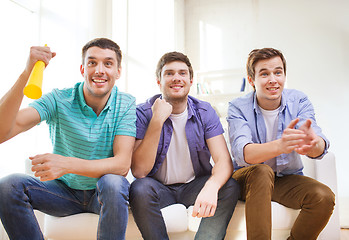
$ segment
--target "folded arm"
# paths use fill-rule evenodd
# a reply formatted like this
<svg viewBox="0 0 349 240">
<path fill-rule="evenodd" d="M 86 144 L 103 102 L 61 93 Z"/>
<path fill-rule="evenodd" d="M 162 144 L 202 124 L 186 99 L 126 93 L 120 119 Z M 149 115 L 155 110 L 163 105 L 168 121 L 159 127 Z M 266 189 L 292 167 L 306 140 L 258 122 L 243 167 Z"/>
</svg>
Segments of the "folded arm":
<svg viewBox="0 0 349 240">
<path fill-rule="evenodd" d="M 152 169 L 154 165 L 158 146 L 163 125 L 165 121 L 170 115 L 172 111 L 172 106 L 163 99 L 155 99 L 152 109 L 153 111 L 153 115 L 150 121 L 146 132 L 143 139 L 136 141 L 135 148 L 132 157 L 132 161 L 131 168 L 133 175 L 137 178 L 141 178 L 147 176 Z"/>
</svg>

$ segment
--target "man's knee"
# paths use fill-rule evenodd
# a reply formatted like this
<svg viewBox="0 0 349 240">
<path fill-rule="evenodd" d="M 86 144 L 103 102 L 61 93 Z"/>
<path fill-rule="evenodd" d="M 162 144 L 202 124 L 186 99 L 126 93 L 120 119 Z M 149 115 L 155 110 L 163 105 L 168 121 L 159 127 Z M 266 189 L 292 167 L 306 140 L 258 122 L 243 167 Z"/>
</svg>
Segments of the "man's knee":
<svg viewBox="0 0 349 240">
<path fill-rule="evenodd" d="M 238 182 L 235 179 L 231 178 L 223 185 L 223 186 L 220 191 L 220 192 L 224 192 L 224 194 L 227 194 L 231 197 L 229 198 L 236 199 L 237 200 L 240 195 L 240 186 Z"/>
<path fill-rule="evenodd" d="M 30 176 L 23 174 L 12 174 L 10 175 L 9 175 L 0 179 L 0 191 L 2 196 L 8 193 L 12 194 L 14 190 L 16 190 L 20 188 L 24 188 L 25 182 L 27 182 L 27 179 L 31 178 Z"/>
<path fill-rule="evenodd" d="M 312 187 L 311 191 L 310 195 L 311 193 L 312 204 L 318 205 L 319 207 L 320 208 L 325 211 L 330 211 L 332 212 L 335 205 L 335 195 L 329 187 L 321 183 L 317 185 Z"/>
<path fill-rule="evenodd" d="M 126 193 L 128 194 L 130 184 L 126 178 L 122 176 L 113 174 L 106 174 L 99 179 L 97 183 L 97 188 L 100 193 L 101 194 L 105 193 L 109 194 Z"/>
<path fill-rule="evenodd" d="M 152 178 L 146 177 L 144 178 L 136 179 L 136 180 L 132 182 L 130 189 L 130 199 L 131 201 L 136 198 L 139 199 L 144 199 L 148 197 L 153 191 L 150 190 L 155 188 L 154 184 L 156 180 Z"/>
</svg>

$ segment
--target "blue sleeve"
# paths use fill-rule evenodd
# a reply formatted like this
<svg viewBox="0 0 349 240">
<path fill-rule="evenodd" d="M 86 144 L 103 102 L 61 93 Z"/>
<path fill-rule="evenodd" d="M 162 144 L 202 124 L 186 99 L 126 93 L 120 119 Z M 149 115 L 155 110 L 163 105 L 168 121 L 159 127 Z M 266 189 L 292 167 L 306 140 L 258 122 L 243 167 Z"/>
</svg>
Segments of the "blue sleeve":
<svg viewBox="0 0 349 240">
<path fill-rule="evenodd" d="M 249 123 L 247 118 L 245 114 L 248 111 L 253 111 L 246 108 L 246 111 L 241 111 L 243 110 L 234 103 L 236 102 L 231 102 L 229 103 L 227 120 L 229 129 L 229 138 L 231 146 L 231 152 L 234 159 L 237 164 L 241 167 L 251 166 L 247 163 L 246 163 L 244 159 L 244 148 L 248 143 L 253 143 L 252 138 L 252 134 L 250 124 L 252 124 L 251 122 Z"/>
<path fill-rule="evenodd" d="M 317 159 L 321 159 L 328 151 L 330 144 L 329 140 L 326 137 L 322 132 L 321 128 L 318 126 L 315 117 L 315 112 L 312 104 L 308 98 L 305 94 L 301 93 L 301 97 L 299 101 L 299 107 L 298 111 L 297 116 L 300 120 L 298 124 L 297 123 L 296 128 L 300 127 L 307 119 L 309 119 L 313 122 L 311 126 L 316 134 L 322 138 L 325 142 L 325 147 L 324 152 L 319 156 L 315 158 Z"/>
</svg>

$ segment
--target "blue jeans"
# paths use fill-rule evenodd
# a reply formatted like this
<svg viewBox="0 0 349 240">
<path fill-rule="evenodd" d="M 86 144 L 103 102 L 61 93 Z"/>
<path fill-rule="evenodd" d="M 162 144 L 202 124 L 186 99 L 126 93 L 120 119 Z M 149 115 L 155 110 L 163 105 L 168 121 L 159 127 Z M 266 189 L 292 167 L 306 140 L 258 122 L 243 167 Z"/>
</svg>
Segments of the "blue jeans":
<svg viewBox="0 0 349 240">
<path fill-rule="evenodd" d="M 164 185 L 155 179 L 148 177 L 135 180 L 131 185 L 130 192 L 130 205 L 135 221 L 145 240 L 160 240 L 169 239 L 167 233 L 165 224 L 160 209 L 172 204 L 180 203 L 188 207 L 194 204 L 197 196 L 210 176 L 205 176 L 196 178 L 189 183 L 183 184 Z M 233 179 L 229 179 L 225 185 L 219 190 L 218 197 L 218 202 L 216 211 L 213 217 L 202 218 L 198 231 L 194 239 L 212 240 L 217 239 L 224 239 L 226 233 L 226 229 L 228 225 L 240 195 L 238 183 Z"/>
<path fill-rule="evenodd" d="M 125 235 L 128 219 L 128 204 L 129 184 L 126 178 L 117 175 L 109 174 L 105 175 L 99 179 L 94 190 L 78 190 L 72 189 L 59 180 L 55 180 L 44 182 L 30 176 L 22 174 L 13 174 L 1 179 L 0 180 L 0 217 L 6 231 L 11 239 L 22 240 L 44 239 L 44 238 L 34 214 L 33 208 L 50 215 L 61 217 L 86 212 L 100 214 L 97 235 L 97 239 L 125 239 Z"/>
</svg>

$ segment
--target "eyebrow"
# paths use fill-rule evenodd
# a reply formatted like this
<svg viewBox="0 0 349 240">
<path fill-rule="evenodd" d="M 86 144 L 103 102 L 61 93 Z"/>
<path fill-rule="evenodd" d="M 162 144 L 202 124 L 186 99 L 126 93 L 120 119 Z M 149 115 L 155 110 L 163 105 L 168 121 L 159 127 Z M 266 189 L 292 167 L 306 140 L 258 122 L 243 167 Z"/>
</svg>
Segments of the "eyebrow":
<svg viewBox="0 0 349 240">
<path fill-rule="evenodd" d="M 283 67 L 279 67 L 281 66 L 275 68 L 272 70 L 283 70 Z M 259 73 L 263 71 L 269 70 L 267 68 L 263 68 L 259 70 Z"/>
<path fill-rule="evenodd" d="M 163 72 L 173 72 L 177 70 L 174 69 L 167 69 Z M 184 72 L 182 71 L 189 72 L 189 70 L 187 69 L 179 69 L 178 72 Z"/>
<path fill-rule="evenodd" d="M 116 61 L 117 60 L 111 57 L 107 57 L 103 59 L 106 60 Z M 96 57 L 92 56 L 88 56 L 87 59 L 93 59 L 91 60 L 98 59 Z"/>
</svg>

